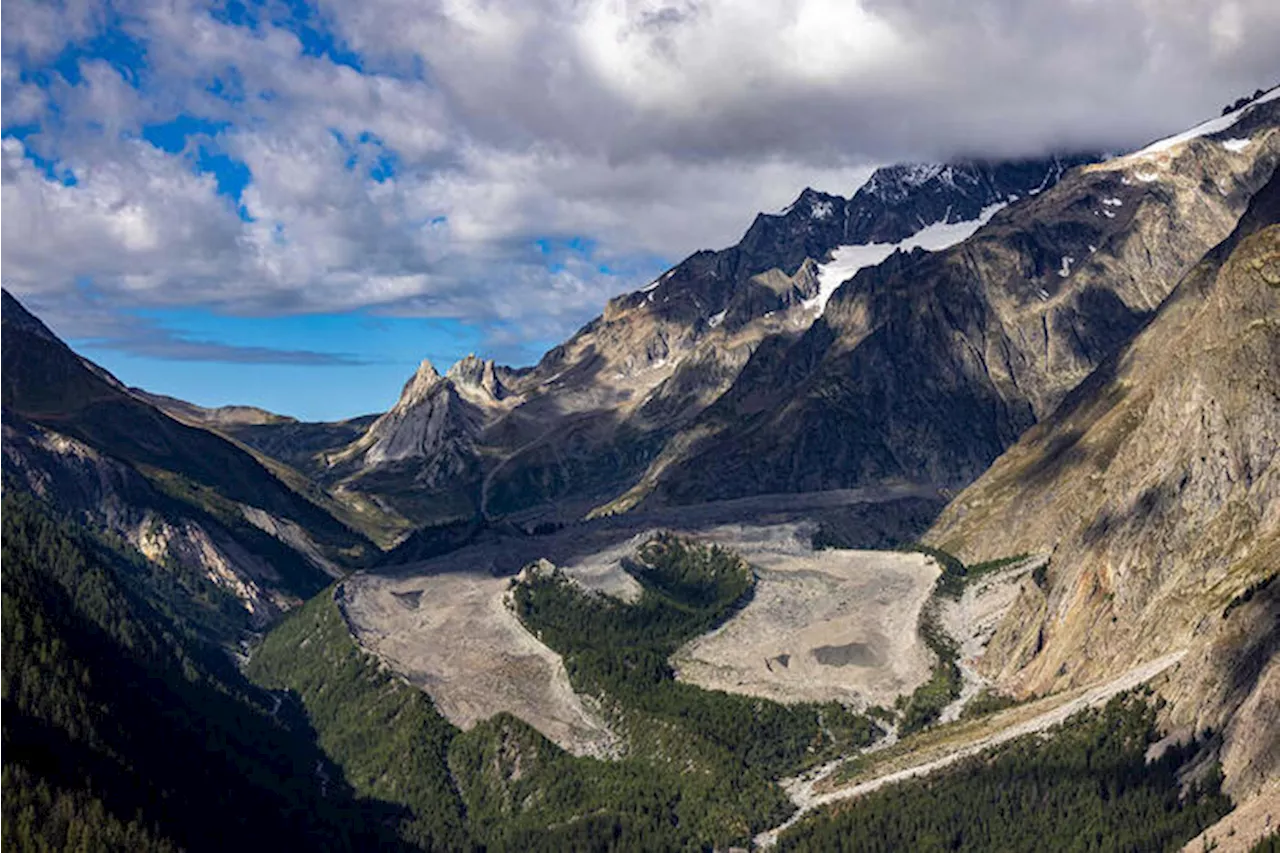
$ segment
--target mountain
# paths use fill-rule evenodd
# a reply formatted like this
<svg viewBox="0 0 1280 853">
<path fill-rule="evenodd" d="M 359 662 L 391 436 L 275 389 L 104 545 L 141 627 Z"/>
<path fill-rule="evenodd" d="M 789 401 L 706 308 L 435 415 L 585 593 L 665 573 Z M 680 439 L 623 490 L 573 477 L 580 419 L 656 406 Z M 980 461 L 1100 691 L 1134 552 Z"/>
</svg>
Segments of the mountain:
<svg viewBox="0 0 1280 853">
<path fill-rule="evenodd" d="M 348 445 L 324 451 L 316 476 L 335 491 L 359 496 L 420 525 L 493 517 L 567 519 L 753 495 L 847 488 L 904 480 L 958 490 L 970 482 L 1146 323 L 1176 283 L 1206 251 L 1225 237 L 1280 158 L 1280 106 L 1271 92 L 1188 132 L 1102 163 L 1086 155 L 1030 162 L 905 165 L 881 168 L 849 199 L 807 189 L 779 214 L 759 214 L 739 242 L 726 250 L 696 252 L 641 290 L 614 298 L 599 316 L 529 369 L 506 369 L 471 357 L 441 377 L 428 365 L 411 380 L 394 408 Z"/>
<path fill-rule="evenodd" d="M 470 505 L 461 499 L 456 507 L 439 504 L 459 483 L 473 483 L 480 475 L 477 441 L 486 424 L 502 412 L 506 393 L 492 362 L 469 357 L 455 364 L 443 378 L 426 359 L 404 387 L 395 407 L 373 421 L 358 438 L 337 452 L 323 454 L 324 463 L 333 473 L 353 472 L 353 476 L 343 481 L 343 487 L 372 492 L 398 510 L 412 517 L 432 513 L 471 515 Z"/>
<path fill-rule="evenodd" d="M 775 336 L 756 349 L 729 389 L 675 437 L 632 490 L 610 508 L 624 509 L 642 501 L 681 504 L 748 494 L 844 488 L 893 478 L 959 488 L 975 478 L 1026 429 L 1051 412 L 1073 387 L 1140 328 L 1185 272 L 1231 230 L 1251 196 L 1270 175 L 1280 155 L 1280 104 L 1269 96 L 1192 132 L 1132 154 L 1072 170 L 1054 186 L 999 211 L 972 237 L 939 252 L 897 252 L 882 263 L 860 269 L 834 293 L 821 317 L 800 334 Z"/>
<path fill-rule="evenodd" d="M 1172 702 L 1166 718 L 1177 733 L 1217 734 L 1229 791 L 1239 800 L 1257 792 L 1265 780 L 1280 776 L 1280 585 L 1275 582 L 1280 555 L 1280 174 L 1261 189 L 1233 232 L 1186 275 L 1131 345 L 1103 362 L 1049 417 L 1030 431 L 945 510 L 926 540 L 973 562 L 1017 553 L 1051 553 L 1049 568 L 1039 580 L 1023 582 L 1018 600 L 1000 626 L 980 665 L 1000 684 L 1011 691 L 1041 693 L 1086 683 L 1173 650 L 1189 650 L 1162 693 Z"/>
<path fill-rule="evenodd" d="M 211 427 L 289 423 L 297 423 L 296 419 L 276 414 L 254 406 L 231 405 L 208 408 L 169 396 L 151 393 L 139 388 L 133 387 L 128 389 L 131 394 L 163 411 L 176 419 L 200 426 Z"/>
<path fill-rule="evenodd" d="M 424 360 L 386 414 L 334 424 L 306 424 L 247 407 L 210 409 L 127 387 L 65 344 L 7 293 L 3 293 L 3 809 L 5 849 L 587 850 L 965 848 L 1241 849 L 1272 830 L 1280 748 L 1280 89 L 1186 132 L 1107 161 L 897 166 L 881 170 L 849 200 L 808 190 L 781 214 L 760 215 L 737 246 L 695 254 L 642 290 L 624 296 L 533 368 L 513 370 L 470 356 L 441 373 Z M 564 721 L 588 721 L 600 745 L 578 750 L 564 737 Z M 357 526 L 388 547 L 409 524 L 420 528 L 381 555 Z M 938 484 L 959 491 L 938 517 Z"/>
<path fill-rule="evenodd" d="M 3 499 L 3 818 L 5 849 L 145 851 L 259 849 L 267 841 L 314 850 L 406 849 L 393 830 L 401 810 L 389 803 L 355 796 L 317 742 L 305 718 L 289 695 L 258 689 L 241 674 L 219 644 L 202 637 L 202 625 L 188 619 L 179 600 L 152 594 L 171 570 L 62 518 L 45 503 L 7 487 Z"/>
<path fill-rule="evenodd" d="M 175 420 L 126 388 L 106 371 L 77 355 L 6 291 L 3 295 L 3 383 L 4 477 L 6 487 L 29 491 L 92 528 L 110 531 L 132 545 L 157 564 L 173 566 L 190 579 L 211 578 L 242 607 L 248 625 L 259 626 L 374 555 L 372 544 L 294 490 L 249 453 L 215 433 Z"/>
<path fill-rule="evenodd" d="M 423 523 L 449 521 L 478 512 L 491 516 L 534 511 L 576 517 L 626 491 L 697 416 L 727 390 L 760 345 L 798 334 L 813 324 L 849 266 L 850 246 L 861 247 L 864 264 L 887 256 L 899 245 L 943 246 L 965 238 L 1000 207 L 1048 189 L 1070 169 L 1094 158 L 1080 156 L 1039 161 L 898 166 L 881 169 L 849 199 L 807 189 L 780 214 L 759 214 L 739 243 L 725 250 L 696 252 L 643 289 L 611 300 L 602 314 L 528 370 L 509 370 L 470 357 L 441 377 L 427 364 L 408 383 L 397 405 L 348 447 L 325 453 L 325 481 L 344 490 L 357 491 Z"/>
</svg>

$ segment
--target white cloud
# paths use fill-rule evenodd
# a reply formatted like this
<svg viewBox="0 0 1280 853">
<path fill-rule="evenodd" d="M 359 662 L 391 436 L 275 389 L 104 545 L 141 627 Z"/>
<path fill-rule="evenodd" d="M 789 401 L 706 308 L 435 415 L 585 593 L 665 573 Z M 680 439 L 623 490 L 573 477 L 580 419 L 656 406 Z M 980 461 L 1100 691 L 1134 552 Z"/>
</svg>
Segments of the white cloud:
<svg viewBox="0 0 1280 853">
<path fill-rule="evenodd" d="M 42 133 L 4 143 L 4 283 L 74 317 L 87 278 L 104 300 L 127 307 L 197 304 L 243 313 L 343 310 L 358 307 L 456 317 L 493 326 L 495 336 L 559 337 L 596 311 L 610 294 L 642 282 L 645 259 L 731 244 L 760 209 L 778 209 L 807 185 L 847 195 L 864 179 L 869 162 L 963 153 L 1034 154 L 1049 147 L 1135 144 L 1180 128 L 1269 79 L 1280 51 L 1280 8 L 1264 0 L 1031 4 L 984 0 L 963 4 L 930 0 L 806 0 L 736 4 L 718 0 L 366 0 L 360 3 L 322 1 L 324 20 L 364 61 L 364 72 L 307 53 L 298 37 L 280 26 L 229 26 L 188 1 L 117 3 L 120 25 L 145 42 L 148 70 L 140 92 L 103 60 L 82 59 L 77 86 L 57 77 L 47 89 L 22 81 L 19 65 L 47 62 L 68 42 L 90 38 L 107 20 L 100 4 L 11 1 L 4 8 L 4 109 L 7 123 L 43 120 Z M 186 112 L 231 124 L 212 141 L 253 172 L 241 200 L 252 221 L 242 221 L 210 176 L 193 173 L 191 153 L 165 154 L 136 138 L 143 125 Z M 566 251 L 550 269 L 532 241 L 572 235 L 595 241 L 591 258 Z M 35 152 L 73 170 L 78 183 L 65 187 L 24 155 Z M 379 183 L 370 174 L 383 157 L 395 158 L 394 176 Z M 240 100 L 218 98 L 208 90 L 215 79 L 239 91 Z M 639 268 L 633 278 L 602 273 L 600 266 Z"/>
</svg>

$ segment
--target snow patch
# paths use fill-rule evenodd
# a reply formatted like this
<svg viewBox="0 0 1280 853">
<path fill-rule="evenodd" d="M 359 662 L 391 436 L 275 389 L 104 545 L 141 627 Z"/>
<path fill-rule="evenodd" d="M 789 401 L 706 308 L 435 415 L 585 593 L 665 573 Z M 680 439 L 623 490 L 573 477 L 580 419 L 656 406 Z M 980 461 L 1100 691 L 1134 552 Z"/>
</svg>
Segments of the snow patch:
<svg viewBox="0 0 1280 853">
<path fill-rule="evenodd" d="M 972 235 L 998 211 L 1006 206 L 1006 202 L 999 202 L 982 209 L 977 219 L 953 223 L 939 222 L 924 227 L 915 234 L 895 244 L 879 243 L 839 246 L 834 250 L 831 261 L 818 267 L 819 293 L 802 303 L 802 310 L 816 309 L 816 316 L 821 316 L 829 299 L 839 286 L 863 268 L 877 265 L 899 250 L 908 252 L 916 248 L 922 248 L 928 251 L 939 251 L 963 241 Z"/>
<path fill-rule="evenodd" d="M 1117 198 L 1106 198 L 1102 200 L 1102 204 L 1108 206 L 1112 206 L 1117 207 L 1122 206 L 1123 203 L 1121 199 Z"/>
<path fill-rule="evenodd" d="M 1224 140 L 1222 144 L 1224 148 L 1233 153 L 1239 153 L 1246 149 L 1252 141 L 1247 138 L 1235 138 Z"/>
<path fill-rule="evenodd" d="M 824 201 L 814 201 L 811 206 L 810 214 L 812 219 L 819 220 L 823 220 L 830 217 L 833 210 L 832 202 L 823 200 Z"/>
<path fill-rule="evenodd" d="M 1166 151 L 1176 146 L 1196 138 L 1221 132 L 1230 128 L 1251 108 L 1280 98 L 1280 87 L 1278 87 L 1237 110 L 1204 122 L 1186 131 L 1155 142 L 1129 156 L 1134 157 L 1154 154 Z"/>
<path fill-rule="evenodd" d="M 727 313 L 727 309 L 725 309 L 708 318 L 708 324 L 709 328 L 715 328 L 721 325 Z"/>
<path fill-rule="evenodd" d="M 657 288 L 674 274 L 675 270 L 673 269 L 667 271 L 648 285 L 640 290 L 641 293 L 649 293 Z"/>
<path fill-rule="evenodd" d="M 1071 264 L 1075 262 L 1075 258 L 1071 256 L 1064 256 L 1061 261 L 1061 265 L 1058 271 L 1058 275 L 1063 278 L 1065 278 L 1069 276 L 1071 272 Z"/>
</svg>

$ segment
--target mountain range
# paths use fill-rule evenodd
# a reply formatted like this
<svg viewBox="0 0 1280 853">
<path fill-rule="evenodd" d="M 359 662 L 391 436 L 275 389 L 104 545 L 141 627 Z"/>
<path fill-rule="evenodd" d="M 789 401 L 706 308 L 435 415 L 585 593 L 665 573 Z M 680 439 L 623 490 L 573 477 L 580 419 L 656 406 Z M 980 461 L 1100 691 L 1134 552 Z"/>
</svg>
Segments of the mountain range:
<svg viewBox="0 0 1280 853">
<path fill-rule="evenodd" d="M 1021 749 L 1027 767 L 1051 760 L 1034 739 L 1000 747 L 1039 719 L 1063 725 L 1061 741 L 1095 725 L 1132 726 L 1160 827 L 1122 849 L 1172 849 L 1197 838 L 1235 850 L 1269 830 L 1260 817 L 1280 807 L 1280 88 L 1134 153 L 881 167 L 848 198 L 805 189 L 790 206 L 758 214 L 740 241 L 694 254 L 604 310 L 532 367 L 509 368 L 469 355 L 443 372 L 424 360 L 386 412 L 313 424 L 239 405 L 210 409 L 128 386 L 76 353 L 6 291 L 3 296 L 5 833 L 66 847 L 87 831 L 123 849 L 222 848 L 291 835 L 303 848 L 648 849 L 853 840 L 887 784 L 924 816 L 948 784 L 902 783 L 984 750 Z M 794 578 L 825 576 L 824 554 L 857 581 L 859 597 L 829 619 L 855 634 L 803 650 L 843 674 L 893 664 L 886 649 L 910 649 L 894 707 L 752 695 L 735 665 L 781 684 L 801 651 L 714 661 L 714 685 L 688 680 L 712 639 L 740 624 L 780 644 L 818 630 L 803 621 L 835 595 L 829 579 L 821 595 Z M 606 746 L 586 751 L 561 741 L 545 720 L 576 713 Z M 164 764 L 148 729 L 213 769 L 194 781 Z M 921 596 L 905 622 L 866 624 L 858 613 Z M 506 669 L 453 669 L 450 656 L 482 650 Z M 1126 691 L 1103 710 L 1056 718 L 1147 681 L 1159 699 Z M 927 554 L 922 569 L 869 550 L 890 545 Z M 200 813 L 212 791 L 220 808 L 241 812 L 225 826 Z M 1142 785 L 1117 782 L 1109 795 L 1120 808 Z M 133 771 L 151 774 L 135 791 L 122 789 Z"/>
</svg>

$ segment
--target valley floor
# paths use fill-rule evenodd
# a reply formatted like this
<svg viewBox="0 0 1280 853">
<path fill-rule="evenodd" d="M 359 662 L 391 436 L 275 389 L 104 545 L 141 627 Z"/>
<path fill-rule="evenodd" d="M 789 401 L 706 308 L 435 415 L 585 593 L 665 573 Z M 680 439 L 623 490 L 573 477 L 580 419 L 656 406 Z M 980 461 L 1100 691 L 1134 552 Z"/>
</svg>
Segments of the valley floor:
<svg viewBox="0 0 1280 853">
<path fill-rule="evenodd" d="M 691 642 L 676 653 L 672 662 L 680 679 L 704 688 L 756 696 L 783 702 L 834 700 L 855 708 L 891 705 L 898 696 L 910 693 L 928 678 L 933 656 L 921 640 L 916 628 L 921 608 L 930 595 L 939 570 L 932 559 L 918 553 L 851 550 L 812 550 L 809 525 L 733 525 L 702 532 L 699 538 L 733 549 L 753 566 L 759 578 L 754 598 L 743 610 L 718 629 Z"/>
</svg>

